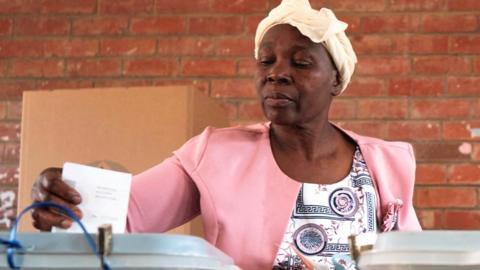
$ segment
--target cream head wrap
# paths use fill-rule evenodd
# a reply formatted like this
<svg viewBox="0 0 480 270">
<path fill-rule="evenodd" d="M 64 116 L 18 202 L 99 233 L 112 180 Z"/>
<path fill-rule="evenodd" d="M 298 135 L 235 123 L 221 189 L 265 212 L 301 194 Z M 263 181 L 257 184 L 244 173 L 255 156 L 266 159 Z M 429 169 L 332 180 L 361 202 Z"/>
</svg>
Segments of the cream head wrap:
<svg viewBox="0 0 480 270">
<path fill-rule="evenodd" d="M 295 27 L 305 36 L 314 42 L 323 44 L 333 59 L 334 63 L 340 74 L 341 86 L 342 93 L 347 86 L 353 74 L 357 58 L 350 42 L 344 32 L 349 25 L 337 19 L 333 12 L 329 9 L 323 8 L 318 11 L 311 8 L 308 0 L 283 0 L 280 5 L 272 10 L 267 17 L 262 20 L 257 27 L 255 39 L 255 58 L 258 59 L 258 52 L 260 43 L 267 31 L 276 25 L 283 24 L 288 24 Z"/>
</svg>

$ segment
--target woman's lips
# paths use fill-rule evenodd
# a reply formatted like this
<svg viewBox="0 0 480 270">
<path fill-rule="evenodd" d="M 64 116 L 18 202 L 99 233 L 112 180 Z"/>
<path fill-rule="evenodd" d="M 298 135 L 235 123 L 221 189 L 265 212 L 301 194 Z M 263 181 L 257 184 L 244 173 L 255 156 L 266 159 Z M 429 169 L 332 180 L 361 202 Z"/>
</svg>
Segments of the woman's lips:
<svg viewBox="0 0 480 270">
<path fill-rule="evenodd" d="M 294 103 L 293 102 L 292 100 L 285 97 L 269 97 L 265 98 L 265 105 L 272 107 L 285 107 L 290 105 Z"/>
</svg>

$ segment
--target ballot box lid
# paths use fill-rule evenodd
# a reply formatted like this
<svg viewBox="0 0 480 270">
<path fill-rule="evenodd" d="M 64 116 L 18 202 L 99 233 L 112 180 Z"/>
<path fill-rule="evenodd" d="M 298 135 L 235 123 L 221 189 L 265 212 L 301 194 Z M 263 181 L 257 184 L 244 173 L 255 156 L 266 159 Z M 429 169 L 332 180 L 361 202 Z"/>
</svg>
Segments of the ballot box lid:
<svg viewBox="0 0 480 270">
<path fill-rule="evenodd" d="M 440 230 L 438 231 L 406 232 L 392 232 L 379 234 L 376 242 L 372 250 L 361 253 L 359 260 L 359 267 L 363 270 L 452 270 L 476 270 L 480 269 L 480 231 L 450 231 Z"/>
<path fill-rule="evenodd" d="M 111 254 L 107 258 L 113 269 L 239 269 L 234 264 L 233 260 L 224 253 L 203 239 L 195 236 L 163 234 L 114 234 Z M 65 233 L 25 233 L 17 235 L 17 239 L 25 249 L 16 252 L 14 257 L 17 265 L 24 269 L 99 269 L 100 261 L 92 252 L 83 234 Z M 0 269 L 8 269 L 4 246 L 0 255 Z M 0 233 L 0 237 L 7 239 L 8 233 Z"/>
</svg>

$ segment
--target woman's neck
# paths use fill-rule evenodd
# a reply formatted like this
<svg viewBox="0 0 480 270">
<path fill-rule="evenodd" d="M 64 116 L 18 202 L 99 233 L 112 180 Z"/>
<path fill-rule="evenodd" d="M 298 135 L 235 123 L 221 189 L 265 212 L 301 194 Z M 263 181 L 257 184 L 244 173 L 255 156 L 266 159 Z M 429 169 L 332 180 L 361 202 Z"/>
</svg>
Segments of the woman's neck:
<svg viewBox="0 0 480 270">
<path fill-rule="evenodd" d="M 331 157 L 335 155 L 338 144 L 339 132 L 332 124 L 326 120 L 319 123 L 313 124 L 298 125 L 292 126 L 272 124 L 271 127 L 270 136 L 272 143 L 272 147 L 276 148 L 276 150 L 287 154 L 301 155 L 306 160 L 313 160 Z"/>
</svg>

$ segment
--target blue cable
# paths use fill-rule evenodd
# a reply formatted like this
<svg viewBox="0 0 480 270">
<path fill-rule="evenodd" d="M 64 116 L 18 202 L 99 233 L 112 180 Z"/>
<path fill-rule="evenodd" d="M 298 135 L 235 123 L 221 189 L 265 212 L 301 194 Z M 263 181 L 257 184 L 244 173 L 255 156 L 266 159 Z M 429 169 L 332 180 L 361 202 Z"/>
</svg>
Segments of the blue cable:
<svg viewBox="0 0 480 270">
<path fill-rule="evenodd" d="M 102 256 L 97 252 L 97 248 L 95 242 L 93 238 L 87 231 L 83 224 L 73 211 L 68 208 L 58 204 L 50 202 L 36 202 L 23 209 L 14 222 L 10 231 L 8 241 L 1 239 L 1 244 L 7 245 L 7 260 L 8 264 L 11 269 L 20 269 L 19 267 L 15 266 L 13 258 L 14 253 L 14 249 L 21 249 L 22 245 L 16 240 L 17 227 L 18 223 L 24 214 L 30 210 L 35 208 L 44 207 L 48 207 L 55 208 L 60 210 L 70 218 L 72 219 L 80 226 L 93 253 L 97 255 L 102 262 Z M 110 266 L 106 260 L 103 260 L 102 267 L 105 270 L 111 270 Z"/>
</svg>

